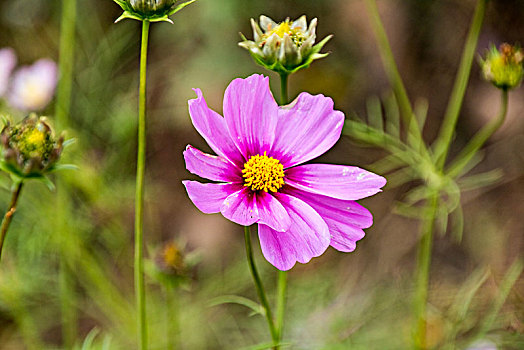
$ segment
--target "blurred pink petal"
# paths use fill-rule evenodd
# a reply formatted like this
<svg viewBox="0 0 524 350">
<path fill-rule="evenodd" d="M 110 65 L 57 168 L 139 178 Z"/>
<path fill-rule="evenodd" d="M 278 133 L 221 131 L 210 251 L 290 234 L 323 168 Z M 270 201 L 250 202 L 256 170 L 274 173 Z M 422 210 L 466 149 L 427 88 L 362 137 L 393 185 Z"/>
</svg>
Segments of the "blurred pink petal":
<svg viewBox="0 0 524 350">
<path fill-rule="evenodd" d="M 44 109 L 49 103 L 53 97 L 57 83 L 58 77 L 58 71 L 56 63 L 49 59 L 41 59 L 30 66 L 25 66 L 20 68 L 14 72 L 12 78 L 7 95 L 7 98 L 10 105 L 22 111 L 39 111 Z"/>
<path fill-rule="evenodd" d="M 11 74 L 17 62 L 17 58 L 14 50 L 10 48 L 4 48 L 0 50 L 0 98 L 4 95 L 7 90 Z"/>
</svg>

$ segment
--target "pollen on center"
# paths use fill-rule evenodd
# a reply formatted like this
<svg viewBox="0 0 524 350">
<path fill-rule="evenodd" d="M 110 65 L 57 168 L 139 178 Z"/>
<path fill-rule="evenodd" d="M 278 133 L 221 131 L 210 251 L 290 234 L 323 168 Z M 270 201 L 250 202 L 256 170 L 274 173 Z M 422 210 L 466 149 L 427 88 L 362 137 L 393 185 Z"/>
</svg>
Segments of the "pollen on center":
<svg viewBox="0 0 524 350">
<path fill-rule="evenodd" d="M 264 154 L 251 156 L 248 161 L 244 164 L 244 168 L 242 171 L 244 179 L 244 186 L 249 187 L 254 191 L 262 190 L 266 192 L 270 191 L 273 192 L 277 192 L 284 184 L 284 169 L 280 161 L 272 157 L 268 157 L 264 151 Z"/>
</svg>

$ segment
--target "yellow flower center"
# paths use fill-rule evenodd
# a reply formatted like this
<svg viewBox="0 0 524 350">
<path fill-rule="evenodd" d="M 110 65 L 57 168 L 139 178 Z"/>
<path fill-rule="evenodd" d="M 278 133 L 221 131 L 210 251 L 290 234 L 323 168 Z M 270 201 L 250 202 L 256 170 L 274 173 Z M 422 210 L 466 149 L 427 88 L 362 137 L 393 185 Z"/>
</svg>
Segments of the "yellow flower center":
<svg viewBox="0 0 524 350">
<path fill-rule="evenodd" d="M 287 21 L 280 23 L 279 25 L 268 33 L 270 35 L 269 36 L 274 33 L 278 35 L 279 37 L 283 38 L 286 33 L 290 35 L 292 34 L 292 29 L 291 31 L 290 23 Z"/>
<path fill-rule="evenodd" d="M 284 169 L 282 164 L 276 159 L 267 156 L 265 151 L 263 155 L 259 155 L 251 156 L 249 160 L 244 164 L 244 168 L 242 171 L 244 179 L 244 186 L 249 187 L 254 191 L 262 190 L 266 192 L 270 191 L 277 192 L 284 184 Z"/>
<path fill-rule="evenodd" d="M 299 47 L 306 39 L 305 33 L 303 28 L 299 27 L 291 28 L 293 22 L 290 22 L 289 19 L 279 24 L 273 29 L 269 24 L 267 30 L 263 37 L 265 39 L 269 38 L 273 34 L 275 34 L 281 38 L 284 38 L 284 34 L 288 34 L 293 42 Z M 265 44 L 265 40 L 263 40 L 262 45 Z"/>
</svg>

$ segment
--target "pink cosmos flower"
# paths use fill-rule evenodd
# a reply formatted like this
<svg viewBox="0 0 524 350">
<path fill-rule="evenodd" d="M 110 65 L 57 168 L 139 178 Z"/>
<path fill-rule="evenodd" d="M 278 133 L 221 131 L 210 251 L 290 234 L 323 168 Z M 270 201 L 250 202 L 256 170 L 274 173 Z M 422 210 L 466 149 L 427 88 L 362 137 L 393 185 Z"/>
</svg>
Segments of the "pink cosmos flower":
<svg viewBox="0 0 524 350">
<path fill-rule="evenodd" d="M 56 63 L 49 59 L 40 59 L 32 65 L 19 68 L 13 74 L 7 97 L 9 104 L 22 111 L 39 111 L 45 108 L 51 100 L 54 94 L 58 78 L 58 71 Z"/>
<path fill-rule="evenodd" d="M 356 167 L 325 164 L 302 164 L 328 151 L 339 140 L 344 120 L 344 113 L 333 109 L 333 101 L 326 96 L 302 93 L 290 105 L 279 107 L 270 92 L 268 78 L 261 75 L 253 75 L 245 79 L 234 79 L 226 90 L 223 103 L 224 117 L 209 109 L 199 89 L 195 89 L 198 98 L 189 101 L 189 111 L 194 126 L 218 156 L 206 154 L 189 145 L 184 152 L 186 166 L 189 171 L 199 176 L 220 183 L 202 183 L 195 181 L 183 181 L 189 196 L 198 209 L 205 213 L 220 213 L 229 220 L 245 226 L 258 222 L 258 234 L 264 257 L 279 270 L 289 270 L 296 262 L 307 263 L 314 257 L 320 256 L 330 245 L 340 251 L 349 252 L 355 249 L 357 241 L 364 237 L 363 229 L 372 226 L 372 214 L 354 201 L 378 193 L 387 181 L 383 177 Z"/>
<path fill-rule="evenodd" d="M 11 73 L 15 66 L 17 61 L 16 55 L 13 49 L 9 48 L 0 49 L 0 98 L 4 95 L 7 89 Z"/>
</svg>

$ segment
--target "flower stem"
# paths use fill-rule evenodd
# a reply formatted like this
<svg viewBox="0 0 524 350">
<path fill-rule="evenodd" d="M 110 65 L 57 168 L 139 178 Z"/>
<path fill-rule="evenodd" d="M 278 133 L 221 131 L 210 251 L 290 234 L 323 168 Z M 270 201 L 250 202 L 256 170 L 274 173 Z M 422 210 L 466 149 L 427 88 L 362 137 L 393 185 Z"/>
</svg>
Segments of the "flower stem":
<svg viewBox="0 0 524 350">
<path fill-rule="evenodd" d="M 145 162 L 146 138 L 146 79 L 147 53 L 150 21 L 144 20 L 142 23 L 142 35 L 141 44 L 140 67 L 139 100 L 138 129 L 138 141 L 137 164 L 136 183 L 135 206 L 135 255 L 134 259 L 135 269 L 135 284 L 136 304 L 138 312 L 137 325 L 139 339 L 140 349 L 143 350 L 147 349 L 147 327 L 146 310 L 143 256 L 143 226 L 144 184 Z"/>
<path fill-rule="evenodd" d="M 3 218 L 0 230 L 0 260 L 1 258 L 2 250 L 6 235 L 14 214 L 16 210 L 16 206 L 22 189 L 23 184 L 22 180 L 16 184 L 14 191 L 13 189 L 11 200 L 8 209 Z"/>
<path fill-rule="evenodd" d="M 281 105 L 285 105 L 288 104 L 288 74 L 282 73 L 280 75 L 281 88 L 280 93 L 281 91 Z"/>
<path fill-rule="evenodd" d="M 436 190 L 430 196 L 427 202 L 422 223 L 420 239 L 418 243 L 416 274 L 416 285 L 414 305 L 414 310 L 416 321 L 414 335 L 414 349 L 426 349 L 427 302 L 428 292 L 430 266 L 434 224 L 436 214 L 438 207 L 438 191 Z"/>
<path fill-rule="evenodd" d="M 441 128 L 439 135 L 435 143 L 434 152 L 437 162 L 437 168 L 442 169 L 444 165 L 456 125 L 467 85 L 476 48 L 485 12 L 487 0 L 478 0 L 470 29 L 463 52 L 461 61 L 454 85 Z"/>
<path fill-rule="evenodd" d="M 480 130 L 468 143 L 450 166 L 447 173 L 450 177 L 454 177 L 460 174 L 461 170 L 466 166 L 471 159 L 494 132 L 498 130 L 503 123 L 507 114 L 508 104 L 508 91 L 503 88 L 501 95 L 501 108 L 497 117 L 493 119 Z"/>
<path fill-rule="evenodd" d="M 71 104 L 71 96 L 73 76 L 75 40 L 76 12 L 77 0 L 62 1 L 61 24 L 60 28 L 59 65 L 60 78 L 58 84 L 55 111 L 56 122 L 62 130 L 67 127 Z M 75 269 L 68 265 L 67 256 L 67 245 L 63 243 L 63 239 L 58 238 L 61 243 L 59 248 L 60 252 L 59 287 L 61 311 L 61 321 L 63 344 L 64 348 L 72 348 L 76 339 L 78 331 L 77 315 L 75 305 L 75 297 L 73 271 Z M 68 185 L 63 181 L 57 180 L 59 183 L 56 195 L 56 234 L 60 236 L 64 234 L 71 235 L 75 232 L 68 229 L 65 213 L 68 203 L 67 191 L 65 187 Z"/>
<path fill-rule="evenodd" d="M 378 11 L 378 8 L 375 0 L 366 0 L 367 10 L 371 18 L 373 30 L 376 38 L 379 51 L 385 71 L 399 105 L 400 111 L 405 123 L 408 127 L 410 133 L 417 138 L 417 144 L 423 145 L 422 134 L 414 113 L 408 96 L 397 66 L 388 38 Z M 427 151 L 424 146 L 422 150 L 426 156 Z"/>
<path fill-rule="evenodd" d="M 287 271 L 280 271 L 279 269 L 278 276 L 278 289 L 277 310 L 276 312 L 277 316 L 276 321 L 276 325 L 278 341 L 281 342 L 283 334 L 284 320 L 286 302 L 287 280 Z"/>
<path fill-rule="evenodd" d="M 287 280 L 287 272 L 278 270 L 278 290 L 277 305 L 276 316 L 277 314 L 276 323 L 276 329 L 278 342 L 281 342 L 283 333 L 285 310 L 286 302 Z M 288 104 L 288 74 L 280 74 L 281 90 L 281 105 Z"/>
<path fill-rule="evenodd" d="M 70 100 L 72 88 L 72 77 L 74 61 L 75 34 L 76 16 L 76 0 L 62 1 L 61 25 L 60 30 L 59 65 L 60 79 L 58 85 L 55 112 L 57 122 L 60 128 L 65 128 L 70 109 Z"/>
<path fill-rule="evenodd" d="M 258 295 L 261 303 L 265 311 L 265 315 L 271 335 L 273 343 L 273 349 L 279 349 L 279 344 L 277 331 L 274 324 L 272 315 L 263 285 L 257 270 L 254 259 L 251 241 L 251 231 L 249 226 L 244 226 L 245 241 L 246 253 L 251 273 L 253 277 Z"/>
</svg>

